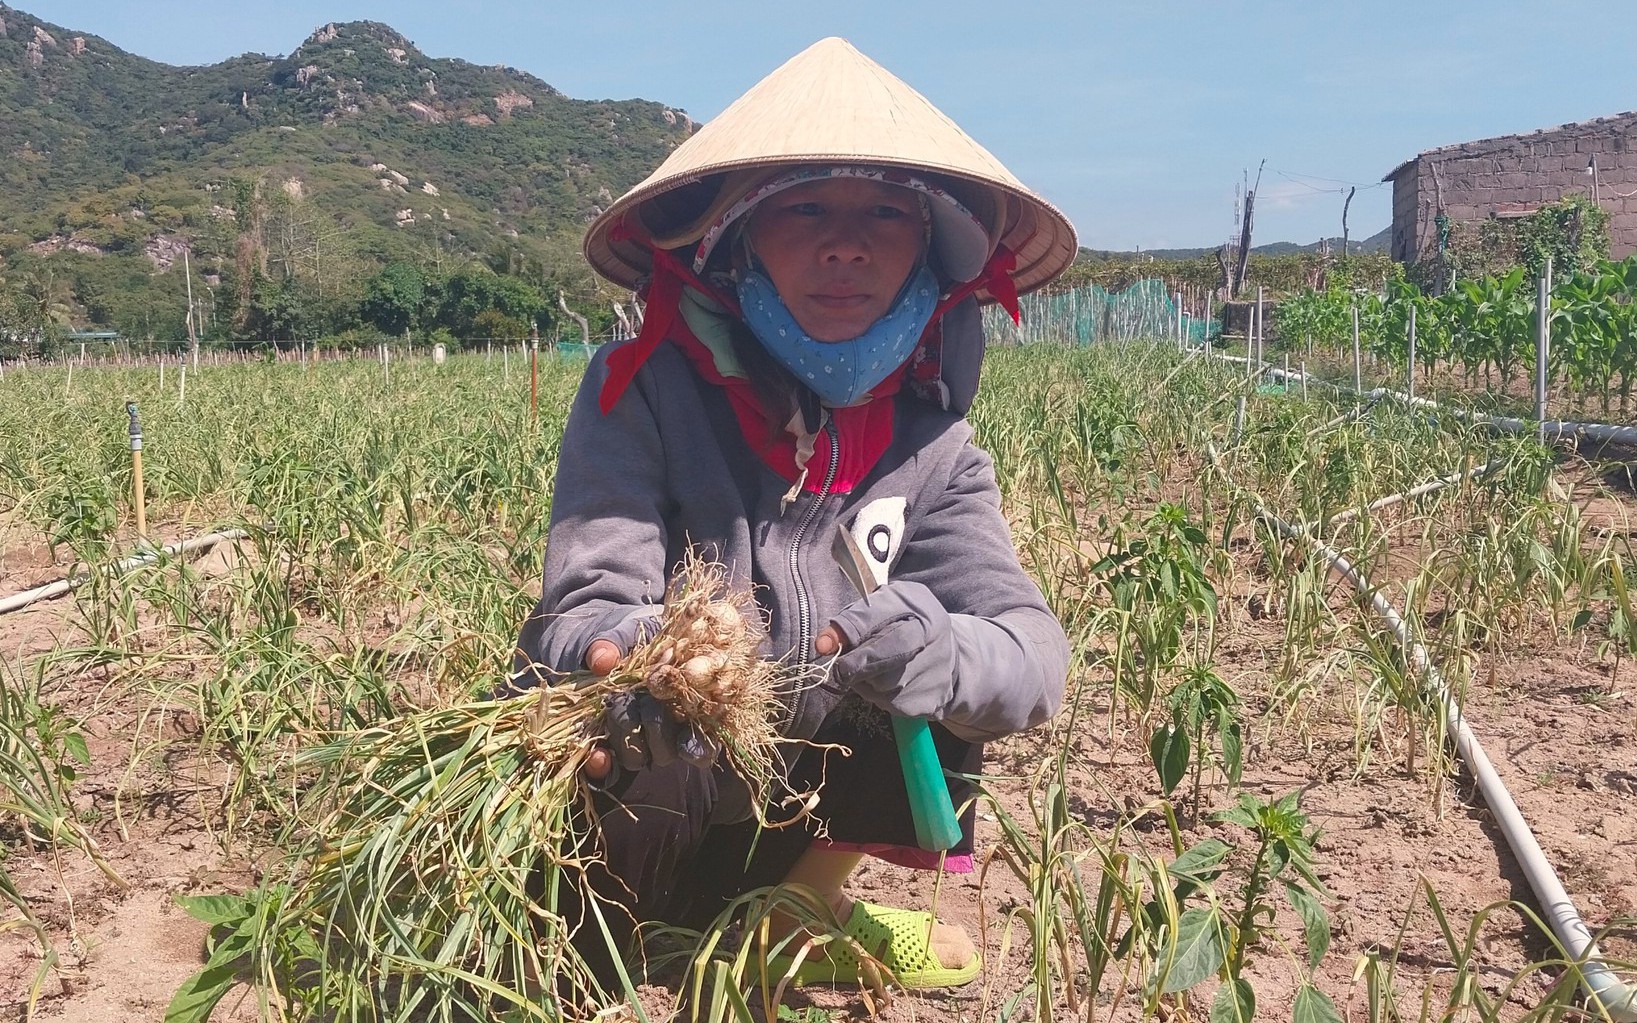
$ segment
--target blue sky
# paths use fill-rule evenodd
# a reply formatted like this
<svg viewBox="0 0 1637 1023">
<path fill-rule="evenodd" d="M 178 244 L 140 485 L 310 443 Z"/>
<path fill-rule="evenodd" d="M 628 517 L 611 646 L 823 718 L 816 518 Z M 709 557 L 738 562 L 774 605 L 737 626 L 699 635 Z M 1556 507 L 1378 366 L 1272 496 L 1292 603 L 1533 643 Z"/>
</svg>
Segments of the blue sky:
<svg viewBox="0 0 1637 1023">
<path fill-rule="evenodd" d="M 1341 4 L 1323 2 L 1092 2 L 824 0 L 820 3 L 475 0 L 471 2 L 300 0 L 240 5 L 192 0 L 21 0 L 22 10 L 168 64 L 211 63 L 246 51 L 286 54 L 325 22 L 366 19 L 388 22 L 430 55 L 520 67 L 575 98 L 652 98 L 706 120 L 771 69 L 819 37 L 840 34 L 922 92 L 1074 220 L 1084 246 L 1121 249 L 1213 245 L 1231 234 L 1235 185 L 1266 158 L 1256 217 L 1257 241 L 1310 241 L 1339 231 L 1344 189 L 1359 184 L 1348 223 L 1355 239 L 1376 232 L 1390 220 L 1390 186 L 1370 187 L 1403 159 L 1436 146 L 1637 109 L 1637 23 L 1619 3 L 1440 0 Z"/>
</svg>

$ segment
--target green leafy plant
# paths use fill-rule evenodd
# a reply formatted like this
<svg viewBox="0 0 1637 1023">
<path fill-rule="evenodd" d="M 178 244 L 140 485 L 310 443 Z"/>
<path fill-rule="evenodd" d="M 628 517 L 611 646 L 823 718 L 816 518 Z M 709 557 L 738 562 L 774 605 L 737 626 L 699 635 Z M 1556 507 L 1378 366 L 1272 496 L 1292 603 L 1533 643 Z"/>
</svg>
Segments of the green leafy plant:
<svg viewBox="0 0 1637 1023">
<path fill-rule="evenodd" d="M 322 951 L 312 936 L 295 929 L 277 929 L 276 919 L 289 892 L 285 885 L 260 888 L 243 895 L 218 894 L 175 897 L 178 905 L 190 916 L 211 926 L 205 945 L 206 961 L 200 970 L 186 979 L 175 991 L 165 1013 L 164 1023 L 205 1023 L 220 1002 L 235 985 L 252 980 L 253 962 L 265 970 L 264 977 L 278 987 L 278 978 L 308 964 L 322 962 Z"/>
<path fill-rule="evenodd" d="M 1214 820 L 1239 826 L 1250 832 L 1250 865 L 1238 869 L 1232 865 L 1237 848 L 1221 839 L 1209 838 L 1179 853 L 1161 873 L 1164 882 L 1120 941 L 1119 950 L 1127 954 L 1138 941 L 1159 942 L 1149 989 L 1158 996 L 1181 994 L 1214 977 L 1220 981 L 1209 1010 L 1212 1021 L 1247 1021 L 1256 1010 L 1255 991 L 1244 972 L 1251 953 L 1265 938 L 1274 937 L 1280 900 L 1291 907 L 1301 922 L 1304 953 L 1299 960 L 1311 975 L 1330 946 L 1330 923 L 1321 901 L 1328 893 L 1314 872 L 1314 847 L 1318 834 L 1298 807 L 1299 792 L 1266 804 L 1250 793 L 1241 793 L 1235 806 L 1216 814 Z M 1299 987 L 1294 1004 L 1295 1018 L 1302 1023 L 1341 1023 L 1334 1002 L 1308 980 Z"/>
<path fill-rule="evenodd" d="M 44 510 L 49 522 L 47 539 L 54 555 L 58 546 L 68 546 L 90 561 L 112 536 L 118 524 L 118 511 L 107 480 L 86 477 L 52 490 L 45 500 Z"/>
<path fill-rule="evenodd" d="M 1562 274 L 1590 269 L 1599 261 L 1607 258 L 1609 252 L 1608 211 L 1586 194 L 1572 193 L 1553 202 L 1542 205 L 1535 213 L 1521 221 L 1517 232 L 1519 260 L 1533 280 L 1540 278 L 1548 258 L 1553 262 L 1555 273 Z"/>
<path fill-rule="evenodd" d="M 44 847 L 56 856 L 69 849 L 83 855 L 117 886 L 124 887 L 124 882 L 105 859 L 92 836 L 75 817 L 70 788 L 91 759 L 82 731 L 67 715 L 39 700 L 39 677 L 0 676 L 0 825 L 17 828 L 25 847 Z M 47 977 L 59 961 L 47 928 L 5 867 L 4 849 L 0 849 L 0 902 L 16 910 L 16 916 L 0 922 L 0 934 L 14 930 L 31 933 L 39 946 L 40 964 L 27 995 L 30 1012 Z M 69 927 L 75 926 L 70 913 Z"/>
<path fill-rule="evenodd" d="M 1189 624 L 1210 631 L 1216 611 L 1216 591 L 1207 574 L 1209 544 L 1204 530 L 1188 519 L 1186 508 L 1165 502 L 1141 524 L 1140 535 L 1124 547 L 1107 555 L 1090 569 L 1101 576 L 1113 606 L 1123 616 L 1120 638 L 1135 649 L 1118 652 L 1117 684 L 1145 715 L 1153 706 L 1159 674 L 1174 664 L 1183 647 Z"/>
<path fill-rule="evenodd" d="M 1167 695 L 1165 701 L 1171 715 L 1169 721 L 1155 730 L 1150 739 L 1149 752 L 1165 794 L 1170 795 L 1184 777 L 1191 773 L 1193 780 L 1192 804 L 1200 806 L 1201 779 L 1208 759 L 1220 770 L 1230 786 L 1237 785 L 1243 768 L 1243 736 L 1239 715 L 1240 701 L 1237 693 L 1207 666 L 1196 666 L 1184 672 L 1181 680 Z"/>
</svg>

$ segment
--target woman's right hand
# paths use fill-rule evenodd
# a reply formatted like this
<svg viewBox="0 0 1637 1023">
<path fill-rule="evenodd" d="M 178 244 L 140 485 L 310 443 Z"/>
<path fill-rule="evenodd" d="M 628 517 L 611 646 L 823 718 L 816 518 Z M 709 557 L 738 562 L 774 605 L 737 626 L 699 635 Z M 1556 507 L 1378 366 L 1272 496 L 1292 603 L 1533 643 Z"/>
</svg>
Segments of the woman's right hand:
<svg viewBox="0 0 1637 1023">
<path fill-rule="evenodd" d="M 703 768 L 709 768 L 719 754 L 719 747 L 703 733 L 675 715 L 670 708 L 642 689 L 610 695 L 605 712 L 605 727 L 611 747 L 598 745 L 588 754 L 582 770 L 587 780 L 596 785 L 607 784 L 617 768 L 627 772 L 643 770 L 649 767 L 669 767 L 679 760 Z M 598 676 L 606 676 L 617 666 L 622 656 L 617 644 L 600 638 L 591 644 L 586 655 L 586 668 Z"/>
</svg>

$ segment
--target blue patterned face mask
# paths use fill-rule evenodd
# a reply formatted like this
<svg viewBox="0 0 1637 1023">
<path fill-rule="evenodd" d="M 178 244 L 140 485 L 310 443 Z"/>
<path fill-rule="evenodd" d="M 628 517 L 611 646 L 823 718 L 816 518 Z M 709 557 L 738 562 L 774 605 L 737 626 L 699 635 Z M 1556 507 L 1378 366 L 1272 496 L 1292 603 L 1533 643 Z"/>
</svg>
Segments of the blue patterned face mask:
<svg viewBox="0 0 1637 1023">
<path fill-rule="evenodd" d="M 829 406 L 838 407 L 855 403 L 910 358 L 940 298 L 936 276 L 924 261 L 906 282 L 893 306 L 859 337 L 838 343 L 815 340 L 801 329 L 765 273 L 756 267 L 740 271 L 737 289 L 744 321 L 770 354 Z"/>
</svg>

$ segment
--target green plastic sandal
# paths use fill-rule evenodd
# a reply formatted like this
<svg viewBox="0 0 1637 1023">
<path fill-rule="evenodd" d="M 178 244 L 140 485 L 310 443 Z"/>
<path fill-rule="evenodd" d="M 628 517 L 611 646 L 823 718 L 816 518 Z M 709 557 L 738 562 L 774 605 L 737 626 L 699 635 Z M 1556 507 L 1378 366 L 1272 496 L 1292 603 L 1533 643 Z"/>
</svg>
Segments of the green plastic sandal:
<svg viewBox="0 0 1637 1023">
<path fill-rule="evenodd" d="M 857 900 L 842 930 L 853 942 L 833 940 L 816 949 L 790 977 L 796 985 L 861 983 L 867 985 L 878 979 L 877 963 L 887 971 L 896 985 L 911 991 L 957 987 L 977 979 L 982 969 L 982 955 L 975 952 L 970 962 L 950 967 L 940 962 L 928 943 L 934 919 L 932 913 L 886 907 Z M 780 956 L 768 961 L 768 976 L 770 980 L 789 974 L 792 957 Z M 859 957 L 858 948 L 875 961 Z"/>
</svg>

